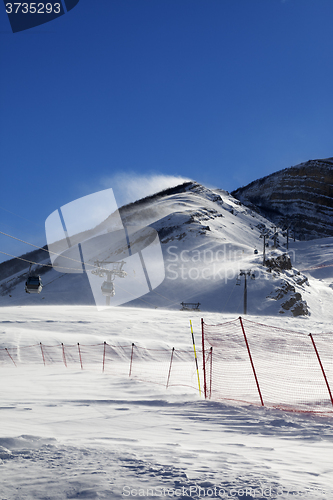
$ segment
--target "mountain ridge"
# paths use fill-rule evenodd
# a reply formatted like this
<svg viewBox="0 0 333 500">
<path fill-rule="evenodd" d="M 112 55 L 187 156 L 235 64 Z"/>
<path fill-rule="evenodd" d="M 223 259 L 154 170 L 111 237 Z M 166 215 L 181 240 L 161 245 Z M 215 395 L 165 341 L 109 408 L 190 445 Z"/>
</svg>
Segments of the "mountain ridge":
<svg viewBox="0 0 333 500">
<path fill-rule="evenodd" d="M 289 227 L 299 239 L 312 239 L 329 236 L 333 236 L 333 158 L 326 159 L 310 160 L 301 164 L 278 171 L 248 184 L 233 191 L 232 195 L 245 205 L 256 211 L 279 226 Z"/>
<path fill-rule="evenodd" d="M 285 269 L 277 264 L 286 251 L 284 247 L 266 249 L 266 258 L 270 258 L 271 266 L 263 265 L 263 240 L 259 238 L 263 231 L 273 237 L 275 224 L 244 205 L 226 191 L 210 189 L 195 182 L 191 182 L 161 192 L 119 209 L 125 227 L 150 225 L 159 235 L 165 270 L 165 279 L 157 288 L 134 300 L 130 300 L 123 306 L 179 309 L 182 302 L 200 303 L 202 310 L 240 314 L 243 309 L 243 287 L 235 287 L 241 269 L 257 278 L 249 282 L 248 313 L 275 315 L 279 314 L 295 316 L 300 314 L 306 316 L 311 313 L 311 292 L 317 301 L 316 291 L 297 268 Z M 42 294 L 32 296 L 24 292 L 24 283 L 28 270 L 28 263 L 23 263 L 27 267 L 0 282 L 0 298 L 2 305 L 55 304 L 94 304 L 87 274 L 62 274 L 50 267 L 33 269 L 42 275 L 44 286 Z M 30 259 L 49 267 L 50 260 L 46 252 L 38 250 L 30 253 Z M 115 284 L 116 293 L 122 282 L 116 277 Z M 8 261 L 0 266 L 10 266 L 14 261 Z M 281 235 L 277 244 L 286 243 Z M 327 286 L 327 293 L 333 295 L 333 290 Z"/>
<path fill-rule="evenodd" d="M 156 289 L 137 299 L 128 301 L 125 306 L 179 309 L 180 302 L 199 302 L 204 310 L 241 313 L 243 297 L 241 290 L 234 286 L 241 269 L 257 277 L 249 286 L 249 311 L 255 314 L 281 314 L 306 316 L 321 308 L 320 294 L 333 295 L 333 273 L 329 272 L 333 264 L 333 239 L 327 238 L 321 246 L 319 237 L 333 229 L 333 205 L 331 214 L 326 198 L 331 201 L 331 183 L 333 188 L 333 157 L 322 160 L 312 160 L 280 171 L 257 180 L 231 193 L 220 189 L 210 189 L 194 181 L 188 181 L 120 207 L 119 213 L 125 228 L 150 226 L 158 232 L 165 268 L 165 280 Z M 60 274 L 51 265 L 46 246 L 23 255 L 22 259 L 40 263 L 32 270 L 43 277 L 44 285 L 43 291 L 39 296 L 24 294 L 24 284 L 29 268 L 29 263 L 12 259 L 0 264 L 0 299 L 2 305 L 49 304 L 82 304 L 93 305 L 94 301 L 87 274 Z M 286 230 L 274 236 L 277 226 L 285 224 L 286 219 L 291 222 L 289 230 L 302 231 L 300 224 L 305 213 L 311 216 L 306 222 L 307 239 L 316 238 L 319 255 L 313 255 L 310 247 L 293 242 L 291 250 L 286 248 Z M 113 214 L 100 224 L 103 230 L 112 231 Z M 262 233 L 267 235 L 268 247 L 264 258 Z M 312 208 L 318 199 L 327 204 Z M 304 259 L 307 263 L 306 270 L 302 271 Z M 76 237 L 90 237 L 89 232 Z M 115 287 L 122 285 L 116 278 Z M 303 197 L 302 204 L 298 205 L 298 199 Z M 324 185 L 328 195 L 322 194 Z M 309 193 L 314 197 L 314 201 L 309 200 Z M 319 219 L 320 210 L 325 214 Z"/>
</svg>

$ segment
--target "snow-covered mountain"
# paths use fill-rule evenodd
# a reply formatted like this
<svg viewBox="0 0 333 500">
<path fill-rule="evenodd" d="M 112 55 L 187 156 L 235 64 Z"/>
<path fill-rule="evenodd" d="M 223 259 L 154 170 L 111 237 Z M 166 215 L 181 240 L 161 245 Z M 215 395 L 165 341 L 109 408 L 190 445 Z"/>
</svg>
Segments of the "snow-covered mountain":
<svg viewBox="0 0 333 500">
<path fill-rule="evenodd" d="M 254 209 L 281 227 L 290 227 L 291 233 L 295 232 L 297 239 L 314 239 L 320 237 L 333 236 L 333 158 L 313 160 L 279 171 L 255 181 L 246 186 L 235 190 L 232 194 L 244 204 Z"/>
<path fill-rule="evenodd" d="M 280 315 L 298 315 L 321 314 L 321 297 L 325 294 L 329 299 L 333 299 L 332 278 L 329 273 L 319 280 L 312 268 L 322 265 L 329 266 L 333 263 L 333 238 L 325 239 L 322 246 L 316 243 L 319 254 L 312 253 L 314 242 L 290 242 L 288 252 L 286 248 L 286 239 L 280 230 L 275 238 L 277 248 L 273 248 L 275 224 L 245 205 L 225 191 L 207 188 L 195 182 L 188 182 L 120 208 L 120 213 L 124 226 L 150 226 L 158 232 L 162 249 L 165 271 L 165 279 L 156 289 L 134 300 L 129 300 L 125 305 L 139 307 L 181 309 L 181 303 L 200 303 L 200 310 L 240 314 L 244 312 L 244 298 L 245 272 L 247 281 L 247 312 L 251 314 Z M 1 280 L 0 299 L 2 305 L 73 304 L 95 304 L 86 274 L 60 274 L 50 266 L 48 251 L 38 250 L 22 257 L 45 265 L 34 270 L 41 275 L 44 285 L 42 293 L 38 295 L 25 294 L 24 285 L 29 265 L 21 261 L 8 261 L 0 265 Z M 268 247 L 265 247 L 266 258 L 270 264 L 263 266 L 263 233 L 267 234 Z M 122 282 L 120 278 L 115 278 L 116 295 Z M 244 274 L 239 277 L 240 270 Z"/>
</svg>

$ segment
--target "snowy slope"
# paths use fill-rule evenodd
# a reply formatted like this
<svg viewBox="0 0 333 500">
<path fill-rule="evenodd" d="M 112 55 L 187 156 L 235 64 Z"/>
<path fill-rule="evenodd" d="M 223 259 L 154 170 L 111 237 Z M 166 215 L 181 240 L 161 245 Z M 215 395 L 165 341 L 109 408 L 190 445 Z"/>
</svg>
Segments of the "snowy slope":
<svg viewBox="0 0 333 500">
<path fill-rule="evenodd" d="M 290 413 L 258 407 L 228 405 L 200 398 L 198 391 L 184 387 L 164 387 L 137 381 L 109 371 L 103 374 L 99 366 L 83 370 L 59 364 L 47 365 L 23 362 L 16 367 L 7 363 L 0 363 L 1 380 L 0 475 L 0 497 L 9 500 L 119 499 L 128 498 L 235 498 L 239 500 L 304 498 L 323 500 L 333 497 L 333 470 L 330 458 L 333 433 L 332 418 Z M 0 307 L 1 347 L 26 346 L 40 341 L 50 345 L 61 342 L 93 344 L 104 340 L 111 343 L 136 342 L 152 347 L 173 346 L 191 348 L 189 318 L 193 320 L 195 336 L 199 343 L 200 315 L 186 312 L 119 308 L 97 313 L 94 307 L 49 307 Z M 331 325 L 323 320 L 320 325 L 311 318 L 286 318 L 281 320 L 284 327 L 292 327 L 303 332 L 329 330 Z M 211 325 L 231 317 L 205 313 L 204 318 Z M 260 317 L 261 321 L 275 323 L 274 317 Z"/>
<path fill-rule="evenodd" d="M 243 313 L 243 297 L 244 277 L 239 287 L 235 285 L 240 270 L 251 271 L 257 279 L 248 282 L 248 312 L 252 314 L 293 315 L 299 312 L 303 314 L 316 314 L 322 292 L 332 297 L 332 290 L 327 282 L 321 283 L 313 274 L 308 282 L 299 271 L 302 267 L 302 255 L 308 253 L 307 246 L 291 242 L 289 254 L 294 268 L 290 271 L 270 272 L 262 264 L 263 241 L 260 237 L 263 230 L 272 237 L 275 230 L 273 224 L 242 204 L 227 192 L 220 190 L 212 190 L 193 182 L 189 182 L 122 208 L 120 214 L 125 225 L 149 225 L 158 231 L 164 259 L 165 279 L 155 290 L 135 300 L 131 300 L 125 305 L 138 307 L 180 309 L 180 302 L 199 302 L 202 310 L 226 312 L 237 314 Z M 11 305 L 94 304 L 93 296 L 86 275 L 61 274 L 45 266 L 42 276 L 44 285 L 43 292 L 37 296 L 27 295 L 24 290 L 26 268 L 1 280 L 1 305 Z M 272 250 L 272 238 L 269 242 L 270 247 L 266 249 L 266 257 L 276 257 L 286 252 L 285 240 L 280 231 L 278 241 L 281 246 L 276 250 Z M 46 252 L 44 260 L 39 257 L 39 263 L 50 264 Z M 115 281 L 116 291 L 123 284 L 117 277 Z M 327 247 L 322 247 L 323 257 L 327 252 Z M 256 248 L 259 254 L 253 254 Z"/>
</svg>

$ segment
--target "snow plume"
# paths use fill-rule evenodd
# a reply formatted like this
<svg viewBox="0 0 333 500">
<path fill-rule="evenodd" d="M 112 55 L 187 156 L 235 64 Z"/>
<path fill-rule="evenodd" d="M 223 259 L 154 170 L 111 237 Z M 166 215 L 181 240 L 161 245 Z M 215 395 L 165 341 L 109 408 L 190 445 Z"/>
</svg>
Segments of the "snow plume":
<svg viewBox="0 0 333 500">
<path fill-rule="evenodd" d="M 134 173 L 125 173 L 123 174 L 117 174 L 114 176 L 103 180 L 103 185 L 106 187 L 112 187 L 114 191 L 118 206 L 130 203 L 163 190 L 179 185 L 190 180 L 190 179 L 180 176 L 176 176 L 160 174 L 141 175 Z"/>
</svg>

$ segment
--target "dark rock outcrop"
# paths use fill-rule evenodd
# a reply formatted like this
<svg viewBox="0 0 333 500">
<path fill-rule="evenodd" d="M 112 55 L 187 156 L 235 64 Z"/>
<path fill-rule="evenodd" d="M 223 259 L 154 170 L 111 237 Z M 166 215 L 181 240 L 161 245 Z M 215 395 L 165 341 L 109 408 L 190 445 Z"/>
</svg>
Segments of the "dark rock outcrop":
<svg viewBox="0 0 333 500">
<path fill-rule="evenodd" d="M 273 270 L 277 271 L 284 270 L 288 270 L 292 269 L 292 265 L 290 257 L 286 254 L 283 254 L 275 258 L 266 259 L 265 262 L 265 266 L 269 268 L 269 270 Z"/>
<path fill-rule="evenodd" d="M 279 301 L 283 300 L 279 313 L 284 314 L 290 312 L 294 316 L 306 316 L 310 314 L 307 302 L 303 299 L 301 294 L 290 281 L 283 281 L 269 296 L 269 298 Z M 294 282 L 299 284 L 300 280 L 294 275 Z M 307 284 L 307 278 L 303 277 L 306 278 L 301 282 Z"/>
<path fill-rule="evenodd" d="M 285 169 L 262 178 L 234 191 L 232 195 L 250 208 L 255 210 L 281 227 L 290 227 L 291 232 L 295 232 L 297 239 L 312 239 L 320 237 L 333 236 L 333 158 L 319 160 L 313 160 Z"/>
</svg>

